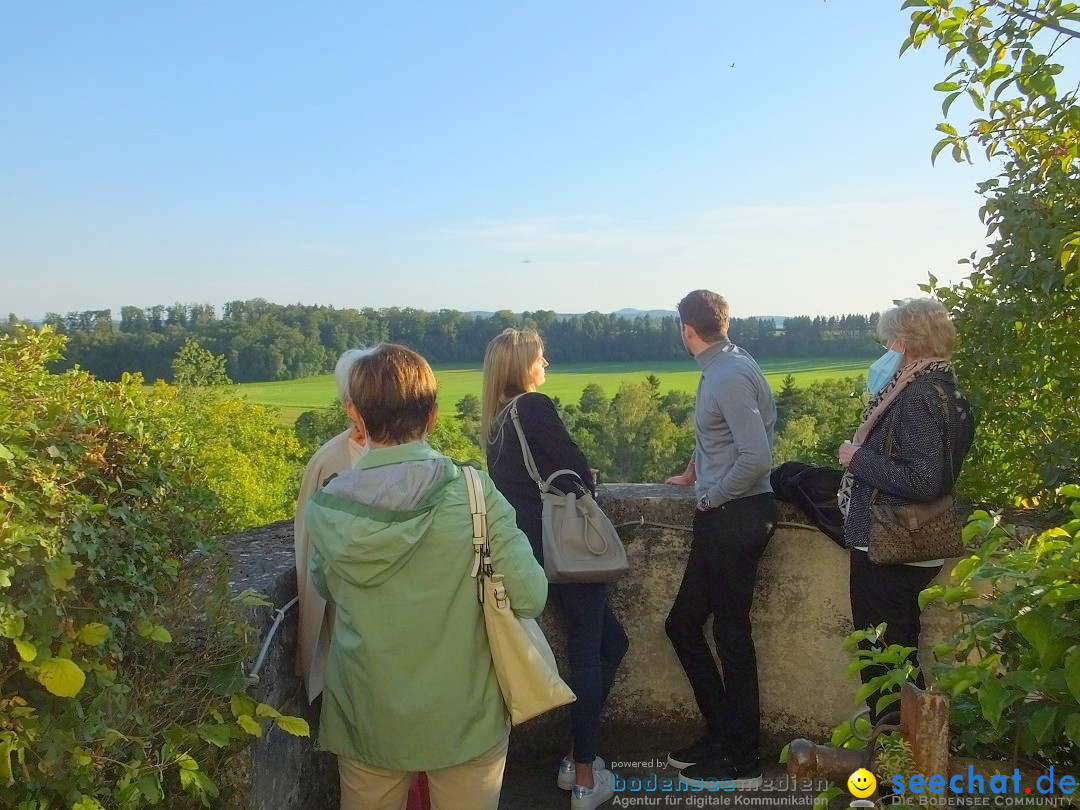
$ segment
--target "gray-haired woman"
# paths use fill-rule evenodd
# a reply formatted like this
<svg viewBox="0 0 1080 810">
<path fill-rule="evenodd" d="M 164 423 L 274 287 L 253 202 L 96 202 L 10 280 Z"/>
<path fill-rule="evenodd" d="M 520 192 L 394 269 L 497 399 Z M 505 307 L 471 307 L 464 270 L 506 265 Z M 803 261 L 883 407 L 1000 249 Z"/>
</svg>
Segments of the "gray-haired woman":
<svg viewBox="0 0 1080 810">
<path fill-rule="evenodd" d="M 853 624 L 858 630 L 887 623 L 884 642 L 917 648 L 921 628 L 918 595 L 939 573 L 945 560 L 929 560 L 901 565 L 877 565 L 870 563 L 867 552 L 871 523 L 871 498 L 877 489 L 879 503 L 896 505 L 929 502 L 951 491 L 974 438 L 974 419 L 968 402 L 959 390 L 950 360 L 956 331 L 945 307 L 934 298 L 908 299 L 881 314 L 877 332 L 889 351 L 871 366 L 868 384 L 871 396 L 853 440 L 840 445 L 838 458 L 847 469 L 838 495 L 845 521 L 845 543 L 851 558 L 849 586 Z M 861 671 L 864 684 L 882 671 L 871 666 Z M 866 700 L 873 713 L 876 709 L 876 694 Z M 949 407 L 943 409 L 938 387 L 945 393 Z M 892 453 L 886 454 L 886 439 L 892 433 Z M 922 687 L 921 674 L 915 682 Z"/>
<path fill-rule="evenodd" d="M 352 467 L 366 452 L 366 437 L 350 414 L 350 427 L 323 444 L 305 466 L 294 521 L 294 541 L 299 603 L 297 674 L 303 678 L 309 702 L 313 702 L 323 690 L 324 675 L 333 623 L 333 608 L 317 591 L 309 575 L 310 538 L 304 520 L 304 511 L 310 499 L 329 477 Z M 354 363 L 371 353 L 372 349 L 350 349 L 341 355 L 335 366 L 335 377 L 339 399 L 349 411 L 349 380 Z"/>
</svg>

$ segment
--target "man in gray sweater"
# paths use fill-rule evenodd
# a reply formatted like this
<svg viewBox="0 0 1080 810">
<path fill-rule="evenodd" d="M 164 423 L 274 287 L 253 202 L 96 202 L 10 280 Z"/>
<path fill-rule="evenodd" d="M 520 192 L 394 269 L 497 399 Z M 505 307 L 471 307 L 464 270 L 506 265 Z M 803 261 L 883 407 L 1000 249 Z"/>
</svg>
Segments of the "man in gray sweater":
<svg viewBox="0 0 1080 810">
<path fill-rule="evenodd" d="M 728 340 L 728 305 L 724 298 L 708 290 L 694 290 L 678 304 L 684 346 L 702 368 L 695 406 L 695 450 L 687 469 L 666 482 L 695 487 L 697 506 L 693 522 L 693 537 L 682 583 L 666 622 L 666 631 L 690 682 L 708 730 L 696 743 L 671 753 L 669 763 L 682 770 L 680 780 L 693 787 L 749 789 L 761 786 L 758 679 L 750 616 L 758 564 L 778 519 L 770 482 L 772 433 L 777 413 L 770 388 L 754 359 Z M 705 639 L 704 626 L 710 614 L 720 670 Z"/>
</svg>

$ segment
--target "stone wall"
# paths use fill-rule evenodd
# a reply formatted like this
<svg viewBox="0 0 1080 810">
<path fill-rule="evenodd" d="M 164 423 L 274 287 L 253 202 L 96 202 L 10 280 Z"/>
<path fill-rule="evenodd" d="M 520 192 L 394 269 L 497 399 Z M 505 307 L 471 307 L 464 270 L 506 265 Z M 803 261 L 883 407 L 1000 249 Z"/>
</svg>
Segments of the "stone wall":
<svg viewBox="0 0 1080 810">
<path fill-rule="evenodd" d="M 849 615 L 847 554 L 818 530 L 799 526 L 807 522 L 799 511 L 782 504 L 782 522 L 765 553 L 759 572 L 753 615 L 761 689 L 762 724 L 765 735 L 776 743 L 799 736 L 818 738 L 857 709 L 853 697 L 858 683 L 845 675 L 851 657 L 842 648 L 842 640 L 852 629 Z M 688 684 L 664 632 L 664 620 L 679 585 L 689 547 L 693 502 L 691 490 L 670 485 L 624 485 L 605 486 L 601 501 L 615 524 L 637 522 L 621 529 L 632 569 L 613 589 L 613 607 L 628 631 L 631 645 L 610 696 L 605 716 L 605 736 L 612 740 L 624 735 L 639 740 L 645 735 L 676 727 L 688 734 L 698 731 L 697 711 Z M 253 745 L 250 809 L 265 810 L 336 806 L 336 772 L 331 758 L 313 751 L 312 743 L 274 730 Z M 266 593 L 278 608 L 296 597 L 291 523 L 281 523 L 229 537 L 225 544 L 233 563 L 233 584 L 236 589 L 254 588 Z M 254 696 L 286 712 L 306 716 L 316 726 L 293 671 L 297 611 L 293 608 L 286 615 L 260 671 Z M 515 740 L 525 745 L 545 743 L 565 733 L 565 716 L 558 712 L 535 720 L 515 731 Z M 931 611 L 924 618 L 925 649 L 945 637 L 944 616 Z M 541 621 L 559 655 L 562 633 L 555 618 L 546 614 Z M 274 610 L 258 609 L 256 624 L 266 634 L 274 622 Z"/>
<path fill-rule="evenodd" d="M 309 808 L 335 808 L 338 804 L 337 770 L 335 757 L 314 751 L 314 733 L 317 726 L 317 707 L 308 706 L 300 681 L 295 675 L 298 612 L 295 605 L 286 613 L 267 649 L 267 655 L 258 672 L 258 682 L 249 690 L 253 697 L 285 713 L 306 718 L 314 732 L 311 740 L 290 735 L 275 727 L 264 727 L 264 734 L 250 748 L 250 793 L 237 805 L 252 810 L 305 810 Z M 253 624 L 262 640 L 268 637 L 279 609 L 289 604 L 297 594 L 295 571 L 292 521 L 286 521 L 226 537 L 225 547 L 232 563 L 231 587 L 238 593 L 251 587 L 266 595 L 275 608 L 255 608 Z"/>
</svg>

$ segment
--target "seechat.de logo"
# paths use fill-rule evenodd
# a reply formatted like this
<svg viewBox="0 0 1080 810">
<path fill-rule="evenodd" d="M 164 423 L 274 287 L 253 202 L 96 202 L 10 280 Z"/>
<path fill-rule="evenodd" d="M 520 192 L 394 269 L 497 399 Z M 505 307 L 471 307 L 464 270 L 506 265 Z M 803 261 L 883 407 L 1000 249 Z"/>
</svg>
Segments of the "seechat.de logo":
<svg viewBox="0 0 1080 810">
<path fill-rule="evenodd" d="M 921 797 L 930 803 L 939 796 L 948 803 L 957 803 L 957 796 L 991 796 L 995 806 L 1039 804 L 1052 804 L 1052 793 L 1066 803 L 1077 792 L 1078 778 L 1067 774 L 1056 774 L 1053 767 L 1036 779 L 1034 787 L 1023 784 L 1023 777 L 1019 769 L 1014 769 L 1012 773 L 1000 773 L 985 777 L 969 765 L 966 772 L 956 773 L 947 777 L 939 774 L 928 776 L 916 774 L 906 778 L 901 775 L 894 776 L 891 782 L 894 797 L 904 796 Z"/>
</svg>

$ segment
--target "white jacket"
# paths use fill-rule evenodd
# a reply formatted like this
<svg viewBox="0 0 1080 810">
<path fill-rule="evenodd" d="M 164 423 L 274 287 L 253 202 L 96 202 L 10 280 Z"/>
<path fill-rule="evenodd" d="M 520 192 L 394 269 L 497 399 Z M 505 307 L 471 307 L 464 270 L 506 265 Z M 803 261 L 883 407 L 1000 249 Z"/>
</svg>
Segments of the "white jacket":
<svg viewBox="0 0 1080 810">
<path fill-rule="evenodd" d="M 352 438 L 352 427 L 323 444 L 306 466 L 300 488 L 294 523 L 294 534 L 299 612 L 297 674 L 305 680 L 308 701 L 312 702 L 323 690 L 324 677 L 334 618 L 334 608 L 317 592 L 309 574 L 310 539 L 304 524 L 304 510 L 312 495 L 321 488 L 327 478 L 354 466 L 361 456 L 364 446 Z"/>
</svg>

